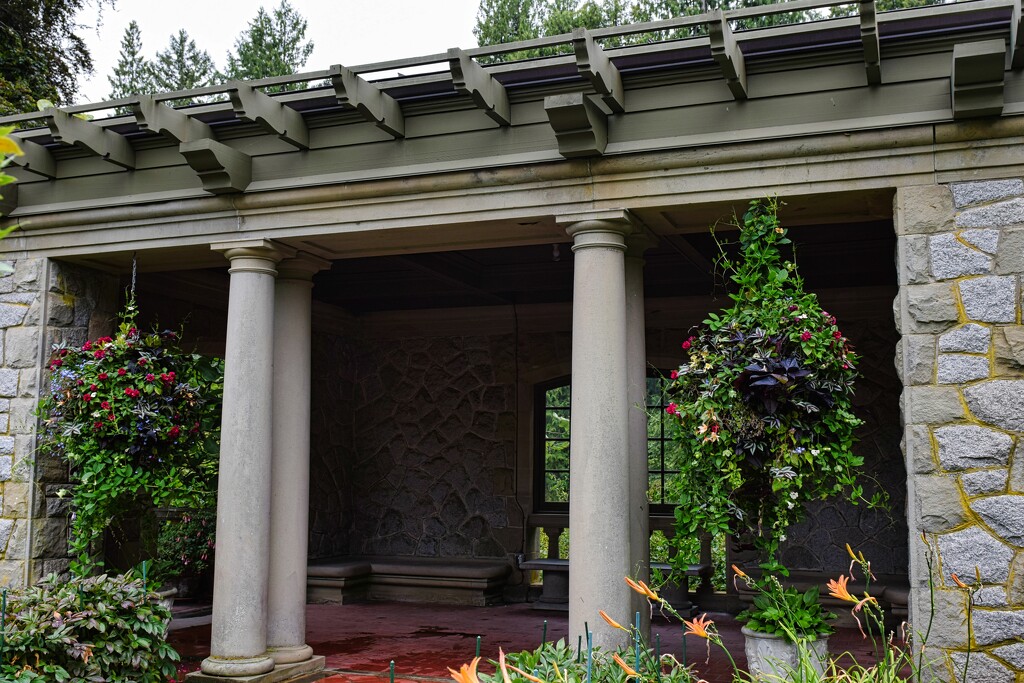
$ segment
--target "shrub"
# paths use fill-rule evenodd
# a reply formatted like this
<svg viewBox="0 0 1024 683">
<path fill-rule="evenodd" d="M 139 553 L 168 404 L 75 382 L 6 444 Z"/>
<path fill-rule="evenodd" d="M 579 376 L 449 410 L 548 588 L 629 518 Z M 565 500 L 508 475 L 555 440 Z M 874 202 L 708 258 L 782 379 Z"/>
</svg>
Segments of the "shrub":
<svg viewBox="0 0 1024 683">
<path fill-rule="evenodd" d="M 35 586 L 10 593 L 2 630 L 3 639 L 0 643 L 0 680 L 14 683 L 49 682 L 162 683 L 175 674 L 179 654 L 165 641 L 171 612 L 156 601 L 156 595 L 147 590 L 142 580 L 129 575 L 104 575 L 66 580 L 51 575 Z"/>
</svg>

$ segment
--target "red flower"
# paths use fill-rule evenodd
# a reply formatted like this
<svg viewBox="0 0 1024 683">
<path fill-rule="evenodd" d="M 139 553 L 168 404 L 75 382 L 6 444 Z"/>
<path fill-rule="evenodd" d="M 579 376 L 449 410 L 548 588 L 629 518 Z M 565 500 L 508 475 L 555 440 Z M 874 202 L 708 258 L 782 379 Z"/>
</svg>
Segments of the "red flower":
<svg viewBox="0 0 1024 683">
<path fill-rule="evenodd" d="M 180 434 L 180 429 L 177 425 L 173 425 L 168 431 L 168 436 L 173 439 L 177 438 Z"/>
<path fill-rule="evenodd" d="M 60 357 L 64 357 L 68 354 L 68 350 L 66 349 L 61 349 L 59 353 Z"/>
<path fill-rule="evenodd" d="M 674 379 L 678 379 L 679 374 L 677 370 L 673 370 L 670 374 L 671 379 L 676 380 Z"/>
<path fill-rule="evenodd" d="M 94 391 L 97 389 L 97 385 L 93 384 L 90 384 L 89 389 L 90 391 Z"/>
<path fill-rule="evenodd" d="M 101 407 L 103 410 L 107 410 L 110 408 L 110 404 L 108 401 L 105 401 L 101 402 Z"/>
<path fill-rule="evenodd" d="M 118 376 L 124 376 L 127 372 L 125 368 L 119 368 L 117 371 Z"/>
<path fill-rule="evenodd" d="M 842 333 L 838 330 L 837 330 L 833 332 L 833 337 L 837 340 L 842 338 Z"/>
<path fill-rule="evenodd" d="M 128 332 L 129 335 L 133 336 L 138 334 L 138 332 L 137 328 L 133 327 L 131 327 Z"/>
<path fill-rule="evenodd" d="M 94 429 L 98 429 L 102 428 L 103 424 L 102 422 L 98 421 L 93 423 L 95 424 L 93 425 Z"/>
<path fill-rule="evenodd" d="M 95 359 L 102 359 L 105 355 L 105 351 L 101 349 L 98 350 L 93 353 Z"/>
<path fill-rule="evenodd" d="M 674 415 L 678 414 L 678 408 L 677 404 L 673 403 L 669 403 L 665 410 L 666 414 Z"/>
<path fill-rule="evenodd" d="M 84 385 L 84 380 L 80 379 L 79 378 L 76 382 L 77 387 L 78 386 L 80 386 Z"/>
<path fill-rule="evenodd" d="M 82 396 L 82 400 L 86 402 L 92 400 L 93 396 L 89 393 L 84 393 Z"/>
<path fill-rule="evenodd" d="M 83 352 L 84 351 L 88 351 L 92 349 L 92 343 L 91 341 L 87 341 L 82 347 Z"/>
<path fill-rule="evenodd" d="M 140 396 L 140 391 L 136 389 L 130 387 L 125 389 L 124 393 L 128 396 L 132 398 L 136 398 Z"/>
<path fill-rule="evenodd" d="M 108 374 L 104 372 L 105 373 L 99 373 L 98 378 L 100 381 L 108 379 Z"/>
<path fill-rule="evenodd" d="M 790 305 L 788 309 L 790 312 L 798 310 L 798 306 L 796 305 Z"/>
<path fill-rule="evenodd" d="M 148 373 L 145 377 L 145 381 L 149 382 L 153 382 L 155 379 L 155 375 L 151 373 Z"/>
<path fill-rule="evenodd" d="M 801 341 L 808 341 L 811 337 L 812 335 L 810 331 L 804 331 L 801 335 L 800 337 Z"/>
<path fill-rule="evenodd" d="M 690 340 L 685 340 L 681 345 L 681 346 L 683 350 L 687 350 L 691 348 L 691 344 Z"/>
<path fill-rule="evenodd" d="M 59 367 L 63 364 L 63 361 L 59 359 L 55 359 L 51 364 L 50 368 L 51 370 L 55 369 Z"/>
<path fill-rule="evenodd" d="M 147 362 L 145 358 L 140 358 L 138 361 L 138 365 L 141 366 L 142 366 L 146 365 L 146 361 Z"/>
<path fill-rule="evenodd" d="M 108 414 L 108 420 L 112 422 L 116 420 L 115 414 L 111 412 L 111 413 Z"/>
</svg>

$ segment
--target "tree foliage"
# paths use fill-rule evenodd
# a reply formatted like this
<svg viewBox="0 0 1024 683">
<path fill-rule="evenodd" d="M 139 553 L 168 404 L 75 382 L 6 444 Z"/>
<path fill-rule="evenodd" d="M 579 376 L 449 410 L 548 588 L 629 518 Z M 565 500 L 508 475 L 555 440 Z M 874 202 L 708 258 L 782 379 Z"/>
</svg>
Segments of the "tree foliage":
<svg viewBox="0 0 1024 683">
<path fill-rule="evenodd" d="M 48 99 L 60 104 L 70 103 L 77 91 L 78 77 L 92 72 L 92 58 L 84 41 L 78 33 L 83 27 L 76 23 L 76 14 L 88 6 L 96 6 L 98 13 L 106 3 L 113 4 L 112 0 L 3 0 L 0 4 L 0 115 L 34 110 L 37 99 Z"/>
<path fill-rule="evenodd" d="M 287 0 L 282 0 L 281 4 L 270 13 L 261 7 L 254 18 L 236 40 L 234 50 L 228 53 L 225 74 L 226 78 L 249 80 L 291 74 L 301 70 L 314 48 L 313 42 L 305 40 L 307 21 Z"/>
<path fill-rule="evenodd" d="M 182 29 L 170 36 L 168 47 L 157 54 L 152 66 L 154 83 L 158 91 L 170 91 L 185 90 L 207 86 L 215 82 L 217 74 L 215 64 L 207 51 L 199 49 L 186 31 Z"/>
<path fill-rule="evenodd" d="M 108 79 L 111 89 L 109 98 L 116 99 L 144 93 L 148 93 L 154 91 L 154 76 L 152 66 L 144 57 L 142 53 L 142 38 L 137 22 L 132 20 L 126 29 L 121 41 L 121 47 L 117 64 Z"/>
</svg>

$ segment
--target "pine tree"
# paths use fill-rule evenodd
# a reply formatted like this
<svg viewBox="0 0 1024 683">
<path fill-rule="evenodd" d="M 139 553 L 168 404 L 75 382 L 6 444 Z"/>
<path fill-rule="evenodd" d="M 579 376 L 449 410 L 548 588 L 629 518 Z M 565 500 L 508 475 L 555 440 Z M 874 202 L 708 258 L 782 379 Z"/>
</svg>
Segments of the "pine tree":
<svg viewBox="0 0 1024 683">
<path fill-rule="evenodd" d="M 158 53 L 152 67 L 154 84 L 158 90 L 165 91 L 185 90 L 207 86 L 215 82 L 216 68 L 209 54 L 204 50 L 199 50 L 194 41 L 185 30 L 181 29 L 178 33 L 170 36 L 168 48 Z"/>
<path fill-rule="evenodd" d="M 307 27 L 306 19 L 291 6 L 287 0 L 282 0 L 281 4 L 269 14 L 262 6 L 256 16 L 236 40 L 234 51 L 228 53 L 225 75 L 228 79 L 249 80 L 296 73 L 304 66 L 314 47 L 312 42 L 304 41 Z"/>
<path fill-rule="evenodd" d="M 111 76 L 107 76 L 111 89 L 109 98 L 114 99 L 152 92 L 154 88 L 154 83 L 152 66 L 142 55 L 142 42 L 141 35 L 137 22 L 132 20 L 126 29 L 121 41 L 121 48 L 118 61 Z"/>
</svg>

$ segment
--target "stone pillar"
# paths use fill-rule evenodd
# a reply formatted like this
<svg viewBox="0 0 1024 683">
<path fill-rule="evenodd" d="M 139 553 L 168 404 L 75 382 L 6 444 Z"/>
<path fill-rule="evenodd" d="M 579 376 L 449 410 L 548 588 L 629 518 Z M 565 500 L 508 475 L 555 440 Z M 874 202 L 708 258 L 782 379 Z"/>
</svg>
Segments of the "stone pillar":
<svg viewBox="0 0 1024 683">
<path fill-rule="evenodd" d="M 584 632 L 584 622 L 588 622 L 594 634 L 594 645 L 613 649 L 625 643 L 627 635 L 607 625 L 597 614 L 601 608 L 618 620 L 631 619 L 633 602 L 623 579 L 630 571 L 630 474 L 628 430 L 627 335 L 625 271 L 625 236 L 633 230 L 623 211 L 558 218 L 573 239 L 574 273 L 572 336 L 572 420 L 570 442 L 570 574 L 569 629 L 570 642 Z"/>
<path fill-rule="evenodd" d="M 311 299 L 312 275 L 330 266 L 329 262 L 307 254 L 295 257 L 283 260 L 278 266 L 274 302 L 273 399 L 270 546 L 270 562 L 267 633 L 269 655 L 279 664 L 308 661 L 314 653 L 305 643 L 306 581 L 308 535 L 311 339 Z"/>
<path fill-rule="evenodd" d="M 935 611 L 929 648 L 939 680 L 964 680 L 963 669 L 971 649 L 967 681 L 1014 681 L 1024 672 L 1024 562 L 1024 461 L 1020 444 L 1024 429 L 1024 328 L 1021 324 L 1021 281 L 1024 274 L 1024 184 L 1020 179 L 902 188 L 897 192 L 895 205 L 900 293 L 894 309 L 902 337 L 897 350 L 897 365 L 903 381 L 904 448 L 908 477 L 908 519 L 911 554 L 911 620 L 916 631 L 922 631 L 930 620 L 929 570 L 935 583 Z M 974 585 L 978 571 L 983 587 L 976 594 L 971 635 L 965 624 L 966 593 L 951 576 Z"/>
<path fill-rule="evenodd" d="M 214 244 L 212 249 L 223 252 L 230 262 L 230 286 L 227 327 L 218 492 L 215 575 L 210 656 L 201 663 L 202 673 L 211 676 L 235 677 L 259 675 L 273 670 L 275 662 L 267 653 L 267 598 L 270 552 L 270 520 L 272 409 L 272 377 L 274 337 L 274 282 L 282 252 L 269 240 L 260 239 Z"/>
<path fill-rule="evenodd" d="M 647 387 L 647 365 L 642 255 L 653 243 L 644 233 L 627 236 L 625 266 L 627 348 L 627 384 L 629 447 L 629 540 L 629 575 L 646 582 L 650 581 L 650 535 L 648 489 L 647 413 L 646 409 Z M 646 634 L 650 625 L 650 610 L 646 598 L 631 590 L 632 614 L 639 612 L 641 616 L 641 631 Z"/>
</svg>

